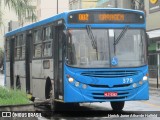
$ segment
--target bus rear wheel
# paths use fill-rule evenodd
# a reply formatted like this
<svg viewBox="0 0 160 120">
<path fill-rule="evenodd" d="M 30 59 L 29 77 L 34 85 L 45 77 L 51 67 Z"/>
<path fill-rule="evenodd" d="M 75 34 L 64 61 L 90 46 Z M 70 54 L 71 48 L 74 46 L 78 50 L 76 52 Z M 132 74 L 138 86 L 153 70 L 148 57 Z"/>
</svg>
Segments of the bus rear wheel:
<svg viewBox="0 0 160 120">
<path fill-rule="evenodd" d="M 121 111 L 124 107 L 125 102 L 124 101 L 120 101 L 116 102 L 117 101 L 113 102 L 110 102 L 111 106 L 114 111 Z"/>
<path fill-rule="evenodd" d="M 16 80 L 16 89 L 19 89 L 20 91 L 21 87 L 20 79 L 19 75 L 17 75 Z"/>
<path fill-rule="evenodd" d="M 51 79 L 48 77 L 47 76 L 45 87 L 45 97 L 46 99 L 50 99 L 51 97 L 51 93 L 53 89 L 52 86 Z"/>
</svg>

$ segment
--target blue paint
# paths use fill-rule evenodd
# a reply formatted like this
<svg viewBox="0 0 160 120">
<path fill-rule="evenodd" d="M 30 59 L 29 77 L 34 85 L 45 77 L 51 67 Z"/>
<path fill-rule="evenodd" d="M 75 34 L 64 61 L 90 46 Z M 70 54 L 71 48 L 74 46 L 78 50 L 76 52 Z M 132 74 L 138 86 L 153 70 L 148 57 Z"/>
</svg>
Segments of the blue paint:
<svg viewBox="0 0 160 120">
<path fill-rule="evenodd" d="M 111 64 L 114 66 L 118 65 L 118 58 L 115 56 L 114 56 L 111 61 Z"/>
<path fill-rule="evenodd" d="M 75 68 L 65 65 L 64 66 L 64 102 L 95 102 L 116 101 L 120 101 L 141 100 L 147 100 L 149 95 L 148 90 L 148 81 L 143 81 L 143 83 L 141 86 L 139 83 L 148 72 L 148 67 L 147 65 L 131 68 L 79 68 Z M 7 33 L 5 36 L 8 37 L 24 31 L 30 30 L 36 27 L 51 23 L 60 19 L 64 19 L 65 25 L 68 29 L 75 29 L 86 28 L 86 24 L 68 24 L 67 18 L 69 14 L 86 11 L 84 10 L 73 10 L 73 11 L 61 13 L 61 14 L 54 16 L 38 22 L 28 25 L 13 31 Z M 133 28 L 143 29 L 147 28 L 145 23 L 143 24 L 91 24 L 89 25 L 93 28 L 110 28 L 110 29 L 114 28 L 118 28 L 122 29 L 123 28 L 127 25 L 132 29 Z M 98 8 L 96 9 L 85 9 L 90 11 L 95 10 L 100 11 L 105 10 L 122 11 L 138 13 L 144 15 L 143 11 L 114 8 L 104 8 L 102 9 Z M 104 98 L 104 92 L 107 92 L 118 92 L 118 98 L 114 99 L 114 98 L 110 99 Z M 118 61 L 117 57 L 113 57 L 111 61 L 112 66 L 116 67 L 117 64 L 118 66 Z M 132 79 L 132 83 L 125 84 L 123 83 L 124 79 L 129 79 L 127 78 Z M 67 75 L 70 75 L 75 80 L 71 83 L 69 83 L 68 80 Z M 77 82 L 81 83 L 80 84 L 77 88 L 75 85 L 76 81 Z M 137 87 L 133 89 L 133 83 L 137 83 Z M 86 87 L 88 88 L 83 88 L 84 85 L 88 86 Z M 122 86 L 120 87 L 115 87 L 117 86 Z"/>
<path fill-rule="evenodd" d="M 82 28 L 87 26 L 84 24 L 76 24 L 78 25 L 72 24 L 68 24 L 67 18 L 69 14 L 80 12 L 82 12 L 86 10 L 84 9 L 81 10 L 75 10 L 68 12 L 64 12 L 62 13 L 51 17 L 37 22 L 23 27 L 17 29 L 12 31 L 5 34 L 5 37 L 11 36 L 17 33 L 22 32 L 28 30 L 30 30 L 36 27 L 50 23 L 52 23 L 52 22 L 60 19 L 64 19 L 66 27 L 69 28 Z M 145 14 L 141 11 L 135 10 L 124 9 L 116 8 L 95 8 L 91 9 L 85 9 L 91 11 L 98 10 L 96 11 L 108 10 L 119 11 L 123 11 L 130 12 L 139 13 L 143 15 Z M 99 28 L 103 27 L 101 28 L 121 28 L 125 26 L 127 24 L 91 24 L 91 27 Z M 145 28 L 145 23 L 143 24 L 130 24 L 130 27 L 133 28 Z"/>
<path fill-rule="evenodd" d="M 73 68 L 65 65 L 64 70 L 65 71 L 64 76 L 64 90 L 65 94 L 64 99 L 65 102 L 97 102 L 116 101 L 122 101 L 141 100 L 145 100 L 149 99 L 149 93 L 148 95 L 149 87 L 148 89 L 149 84 L 148 81 L 144 81 L 142 85 L 138 83 L 144 78 L 142 77 L 148 73 L 148 67 L 147 65 L 139 67 L 131 68 L 100 68 L 89 69 L 77 68 Z M 118 94 L 119 99 L 105 99 L 103 94 L 107 91 L 108 92 L 118 92 L 119 96 Z M 123 79 L 128 77 L 133 79 L 132 83 L 128 83 L 130 84 L 125 86 L 124 82 L 123 84 Z M 74 82 L 69 84 L 67 76 L 65 75 L 69 75 L 74 78 Z M 121 77 L 128 73 L 134 71 L 134 74 L 131 76 L 129 76 Z M 79 87 L 76 87 L 75 84 L 77 82 L 81 83 Z M 133 83 L 137 83 L 137 87 L 133 89 Z M 88 85 L 86 89 L 83 88 L 83 84 L 84 84 Z M 114 87 L 118 85 L 122 85 L 122 87 Z M 100 75 L 98 76 L 100 77 L 95 77 L 96 74 Z M 84 73 L 89 73 L 85 75 Z M 97 87 L 99 86 L 104 86 L 102 87 Z"/>
</svg>

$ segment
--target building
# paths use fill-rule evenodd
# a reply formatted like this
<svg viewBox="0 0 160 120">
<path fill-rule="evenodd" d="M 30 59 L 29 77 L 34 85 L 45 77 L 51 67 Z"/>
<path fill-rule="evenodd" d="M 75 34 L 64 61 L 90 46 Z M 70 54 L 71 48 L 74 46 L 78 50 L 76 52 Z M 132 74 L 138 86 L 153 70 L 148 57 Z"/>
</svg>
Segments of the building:
<svg viewBox="0 0 160 120">
<path fill-rule="evenodd" d="M 36 22 L 36 20 L 35 16 L 29 16 L 25 17 L 19 18 L 18 17 L 19 27 L 24 26 L 30 24 L 34 22 Z M 30 3 L 30 4 L 35 11 L 36 11 L 37 7 L 37 0 L 31 0 Z M 36 13 L 35 14 L 36 16 Z"/>
<path fill-rule="evenodd" d="M 36 22 L 34 21 L 28 21 L 28 19 L 24 17 L 21 18 L 23 19 L 18 18 L 18 17 L 15 13 L 15 12 L 10 9 L 9 8 L 5 6 L 4 1 L 5 0 L 1 0 L 0 3 L 0 8 L 2 12 L 3 10 L 3 12 L 0 16 L 0 18 L 2 22 L 0 32 L 0 48 L 4 49 L 4 37 L 5 33 L 7 33 L 9 31 L 16 29 L 21 26 L 23 26 L 29 24 L 33 22 Z M 31 4 L 33 8 L 36 8 L 36 4 L 37 5 L 35 0 L 31 1 Z M 31 17 L 30 15 L 29 17 Z"/>
<path fill-rule="evenodd" d="M 144 0 L 98 0 L 97 7 L 106 8 L 106 7 L 119 8 L 134 9 L 143 10 L 144 8 Z"/>
<path fill-rule="evenodd" d="M 0 29 L 0 48 L 4 49 L 4 35 L 7 31 L 8 33 L 8 24 L 11 20 L 14 21 L 18 21 L 18 19 L 16 15 L 13 11 L 11 11 L 6 7 L 4 5 L 4 1 L 3 0 L 1 1 L 0 2 L 1 3 L 0 6 L 1 11 L 3 11 L 2 15 L 1 13 L 1 18 L 0 18 L 2 22 Z"/>
<path fill-rule="evenodd" d="M 44 19 L 46 18 L 57 14 L 57 12 L 59 13 L 64 11 L 68 11 L 69 7 L 69 0 L 42 0 L 32 0 L 31 3 L 32 7 L 35 8 L 37 19 L 37 21 Z M 13 13 L 15 12 L 8 9 L 8 8 L 4 6 L 3 0 L 2 1 L 0 0 L 0 9 L 3 10 L 4 13 L 2 17 L 0 13 L 0 18 L 3 22 L 3 23 L 0 30 L 0 47 L 3 48 L 4 48 L 4 34 L 9 30 L 13 30 L 19 27 L 24 26 L 31 23 L 36 22 L 36 21 L 31 21 L 33 20 L 28 21 L 28 19 L 23 17 L 22 19 L 19 19 L 15 13 Z M 58 5 L 58 8 L 57 10 L 57 4 Z M 58 1 L 58 4 L 57 3 L 57 1 Z M 31 17 L 33 16 L 28 16 Z"/>
<path fill-rule="evenodd" d="M 79 9 L 91 8 L 95 8 L 97 5 L 98 0 L 69 0 L 69 8 L 70 10 Z"/>
<path fill-rule="evenodd" d="M 144 10 L 144 0 L 69 0 L 69 9 L 72 10 L 77 9 L 92 8 L 106 8 L 110 7 L 119 8 L 134 9 Z"/>
<path fill-rule="evenodd" d="M 36 10 L 37 14 L 37 19 L 38 21 L 49 17 L 57 14 L 58 13 L 65 12 L 63 11 L 68 11 L 69 9 L 69 0 L 43 0 L 37 0 L 37 6 Z M 57 1 L 58 1 L 58 5 L 57 2 Z"/>
<path fill-rule="evenodd" d="M 159 71 L 160 67 L 160 22 L 159 24 L 160 18 L 160 0 L 149 0 L 145 1 L 146 18 L 147 23 L 147 27 L 146 27 L 148 35 L 149 35 L 149 53 L 148 51 L 149 56 L 149 60 L 150 76 L 153 77 L 159 77 L 160 73 Z"/>
</svg>

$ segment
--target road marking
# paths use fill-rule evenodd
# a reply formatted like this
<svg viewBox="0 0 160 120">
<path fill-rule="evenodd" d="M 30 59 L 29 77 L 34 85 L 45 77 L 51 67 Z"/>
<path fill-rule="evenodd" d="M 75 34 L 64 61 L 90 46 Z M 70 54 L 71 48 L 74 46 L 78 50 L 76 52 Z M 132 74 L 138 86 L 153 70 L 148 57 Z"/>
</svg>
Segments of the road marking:
<svg viewBox="0 0 160 120">
<path fill-rule="evenodd" d="M 141 102 L 148 105 L 158 108 L 160 108 L 160 106 L 155 104 L 149 103 L 151 102 L 143 101 L 139 101 Z"/>
</svg>

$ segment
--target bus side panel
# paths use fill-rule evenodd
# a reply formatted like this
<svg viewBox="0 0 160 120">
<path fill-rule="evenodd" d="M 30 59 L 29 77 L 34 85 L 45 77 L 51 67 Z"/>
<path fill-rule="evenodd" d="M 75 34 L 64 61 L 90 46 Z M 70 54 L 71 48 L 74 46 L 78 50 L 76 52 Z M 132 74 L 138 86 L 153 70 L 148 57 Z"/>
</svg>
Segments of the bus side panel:
<svg viewBox="0 0 160 120">
<path fill-rule="evenodd" d="M 46 83 L 45 79 L 41 79 L 35 78 L 37 79 L 33 78 L 32 77 L 33 87 L 33 96 L 34 96 L 43 100 L 45 100 L 45 83 Z"/>
<path fill-rule="evenodd" d="M 44 94 L 43 90 L 44 92 L 44 87 L 41 85 L 44 84 L 46 83 L 42 81 L 45 81 L 43 77 L 43 73 L 42 68 L 43 67 L 42 64 L 42 60 L 40 59 L 35 59 L 37 60 L 32 60 L 32 78 L 33 92 L 33 96 L 40 98 L 42 98 L 41 94 Z"/>
<path fill-rule="evenodd" d="M 26 89 L 26 85 L 25 81 L 26 77 L 25 72 L 25 61 L 15 61 L 14 66 L 14 80 L 15 80 L 14 84 L 15 88 L 17 87 L 16 82 L 17 84 L 18 75 L 19 77 L 21 88 L 21 90 L 25 91 Z"/>
<path fill-rule="evenodd" d="M 49 60 L 49 65 L 50 67 L 46 69 L 44 69 L 43 61 L 46 61 L 46 59 L 42 59 L 40 60 L 33 60 L 32 63 L 32 74 L 33 90 L 33 96 L 37 97 L 41 99 L 45 99 L 45 90 L 46 78 L 49 77 L 52 81 L 53 77 L 53 63 L 52 59 L 48 59 L 47 58 L 47 62 Z"/>
<path fill-rule="evenodd" d="M 53 79 L 53 59 L 48 59 L 47 58 L 47 62 L 49 60 L 49 68 L 46 69 L 46 67 L 45 69 L 43 65 L 44 76 L 45 78 L 50 77 L 50 79 Z M 46 61 L 46 60 L 43 60 L 43 62 Z"/>
<path fill-rule="evenodd" d="M 6 64 L 6 84 L 7 88 L 10 88 L 10 62 L 7 61 Z"/>
</svg>

